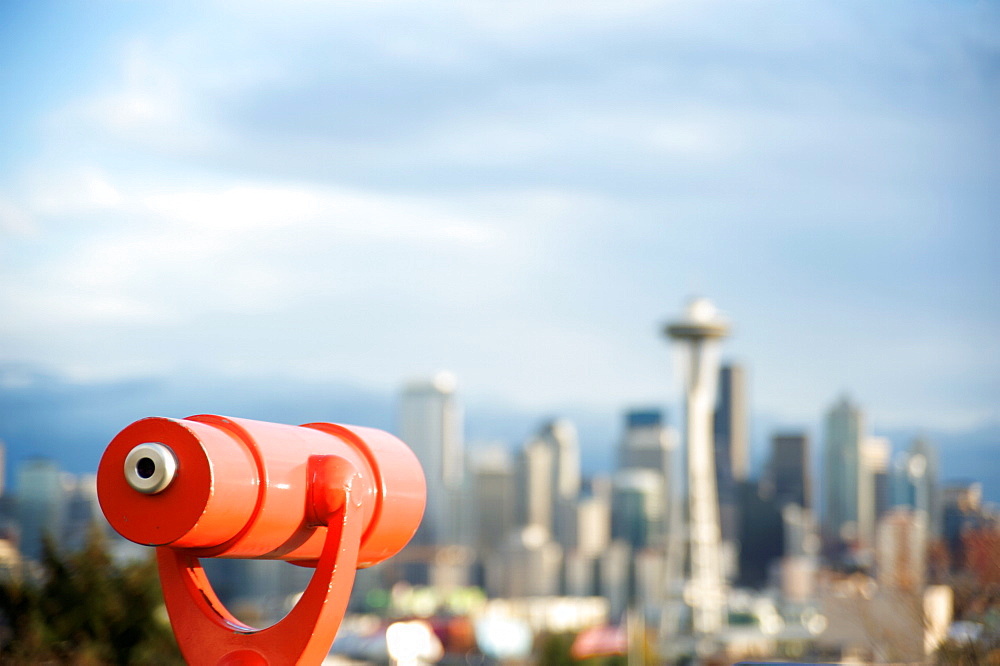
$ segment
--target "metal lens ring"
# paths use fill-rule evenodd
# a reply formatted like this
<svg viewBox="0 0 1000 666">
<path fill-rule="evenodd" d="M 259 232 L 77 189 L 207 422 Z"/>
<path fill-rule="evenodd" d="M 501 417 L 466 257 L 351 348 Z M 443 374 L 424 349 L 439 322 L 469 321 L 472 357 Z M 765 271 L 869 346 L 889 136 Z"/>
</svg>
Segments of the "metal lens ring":
<svg viewBox="0 0 1000 666">
<path fill-rule="evenodd" d="M 178 465 L 177 458 L 171 449 L 163 444 L 154 442 L 147 442 L 136 446 L 129 453 L 125 459 L 124 466 L 124 472 L 127 483 L 136 491 L 146 494 L 153 494 L 161 492 L 168 487 L 176 476 Z"/>
</svg>

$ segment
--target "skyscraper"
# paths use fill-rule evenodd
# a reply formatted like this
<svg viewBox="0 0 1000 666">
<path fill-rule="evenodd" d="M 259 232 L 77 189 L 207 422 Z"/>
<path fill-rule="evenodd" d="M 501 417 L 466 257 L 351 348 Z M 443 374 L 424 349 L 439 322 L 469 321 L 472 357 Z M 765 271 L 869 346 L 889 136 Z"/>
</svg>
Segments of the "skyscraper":
<svg viewBox="0 0 1000 666">
<path fill-rule="evenodd" d="M 900 590 L 912 592 L 923 592 L 925 580 L 927 541 L 927 516 L 924 512 L 899 508 L 888 512 L 879 520 L 877 547 L 878 581 L 880 585 L 892 590 Z"/>
<path fill-rule="evenodd" d="M 776 434 L 772 439 L 772 448 L 768 471 L 769 480 L 772 485 L 775 499 L 780 507 L 790 503 L 809 510 L 812 506 L 808 444 L 808 436 L 803 433 Z"/>
<path fill-rule="evenodd" d="M 644 469 L 658 473 L 662 478 L 663 497 L 662 502 L 665 530 L 669 529 L 676 533 L 681 529 L 680 514 L 679 478 L 674 478 L 677 471 L 674 457 L 677 452 L 677 433 L 666 425 L 662 411 L 657 409 L 631 410 L 625 415 L 625 432 L 618 450 L 618 465 L 620 470 Z"/>
<path fill-rule="evenodd" d="M 424 517 L 413 543 L 420 545 L 457 543 L 461 536 L 459 503 L 464 473 L 462 421 L 461 413 L 455 397 L 456 379 L 451 373 L 441 372 L 428 381 L 417 381 L 407 384 L 403 392 L 400 407 L 399 436 L 414 452 L 423 468 L 427 484 L 427 503 Z"/>
<path fill-rule="evenodd" d="M 670 476 L 670 458 L 676 446 L 676 433 L 666 426 L 662 410 L 656 409 L 630 410 L 625 416 L 625 432 L 618 450 L 618 468 L 623 469 L 649 469 L 660 472 L 669 482 Z"/>
<path fill-rule="evenodd" d="M 825 424 L 824 463 L 824 504 L 823 535 L 829 554 L 840 555 L 845 544 L 856 544 L 859 536 L 859 501 L 862 490 L 861 481 L 862 472 L 861 463 L 864 422 L 862 411 L 847 398 L 843 396 L 827 414 Z"/>
<path fill-rule="evenodd" d="M 471 470 L 471 489 L 470 498 L 475 516 L 474 522 L 475 544 L 478 555 L 485 559 L 498 549 L 516 525 L 515 519 L 516 489 L 514 467 L 507 449 L 500 446 L 494 446 L 471 451 L 475 454 Z"/>
<path fill-rule="evenodd" d="M 746 372 L 741 365 L 730 363 L 722 366 L 719 372 L 718 397 L 713 422 L 717 469 L 717 478 L 724 476 L 737 482 L 746 480 L 749 470 L 749 425 L 746 380 Z"/>
<path fill-rule="evenodd" d="M 931 538 L 939 538 L 942 528 L 942 502 L 938 476 L 938 463 L 936 451 L 929 441 L 923 438 L 916 438 L 910 449 L 901 456 L 900 467 L 896 481 L 898 488 L 896 503 L 911 507 L 916 510 L 924 511 L 928 517 L 928 533 Z"/>
<path fill-rule="evenodd" d="M 537 525 L 551 535 L 553 528 L 553 512 L 554 492 L 553 485 L 555 462 L 553 449 L 544 441 L 538 438 L 533 438 L 526 442 L 519 455 L 517 474 L 517 498 L 518 504 L 517 519 L 518 525 Z"/>
<path fill-rule="evenodd" d="M 707 636 L 718 634 L 724 623 L 724 583 L 720 549 L 719 504 L 716 483 L 712 410 L 714 405 L 718 375 L 718 340 L 728 335 L 728 324 L 720 318 L 714 305 L 706 299 L 696 299 L 691 302 L 680 320 L 668 325 L 664 331 L 677 345 L 682 357 L 680 370 L 685 378 L 685 438 L 688 466 L 688 500 L 691 580 L 689 587 L 694 635 Z"/>
<path fill-rule="evenodd" d="M 522 452 L 519 472 L 521 493 L 521 505 L 520 518 L 523 525 L 533 524 L 543 526 L 563 548 L 571 548 L 575 539 L 575 504 L 580 492 L 580 460 L 578 439 L 575 426 L 567 419 L 555 419 L 544 424 L 537 434 L 527 442 Z"/>
<path fill-rule="evenodd" d="M 663 488 L 664 480 L 662 474 L 648 469 L 626 469 L 617 471 L 613 479 L 611 532 L 614 539 L 625 541 L 635 550 L 662 544 L 665 513 L 663 502 L 664 493 Z"/>
<path fill-rule="evenodd" d="M 42 537 L 48 536 L 58 541 L 62 538 L 66 515 L 67 475 L 61 471 L 55 461 L 42 458 L 25 460 L 18 466 L 16 487 L 17 499 L 17 509 L 16 513 L 21 533 L 20 547 L 23 555 L 31 559 L 38 559 L 42 552 Z"/>
<path fill-rule="evenodd" d="M 875 538 L 878 521 L 891 507 L 890 463 L 891 451 L 891 443 L 887 438 L 871 436 L 864 438 L 862 448 L 861 485 L 859 496 L 859 531 L 860 541 L 866 548 L 874 548 Z"/>
<path fill-rule="evenodd" d="M 719 497 L 721 536 L 728 549 L 733 550 L 738 539 L 740 512 L 738 496 L 738 485 L 746 480 L 748 472 L 749 442 L 745 373 L 741 365 L 727 364 L 719 370 L 718 396 L 713 422 L 716 471 L 716 485 Z"/>
</svg>

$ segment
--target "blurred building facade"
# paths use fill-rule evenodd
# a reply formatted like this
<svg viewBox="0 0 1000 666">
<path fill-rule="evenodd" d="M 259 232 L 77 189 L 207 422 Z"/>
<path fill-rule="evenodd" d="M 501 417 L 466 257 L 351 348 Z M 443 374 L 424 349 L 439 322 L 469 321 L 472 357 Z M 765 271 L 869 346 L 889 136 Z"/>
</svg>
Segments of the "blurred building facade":
<svg viewBox="0 0 1000 666">
<path fill-rule="evenodd" d="M 862 447 L 864 439 L 864 417 L 862 411 L 846 397 L 842 397 L 826 414 L 825 425 L 823 479 L 824 511 L 822 526 L 824 545 L 827 555 L 836 558 L 841 558 L 849 546 L 857 546 L 859 541 L 859 521 L 861 508 L 868 496 L 864 495 L 862 479 Z"/>
<path fill-rule="evenodd" d="M 41 557 L 44 537 L 52 538 L 55 544 L 62 538 L 67 522 L 68 497 L 73 488 L 72 477 L 63 472 L 54 460 L 43 458 L 25 460 L 17 467 L 16 482 L 16 517 L 20 532 L 19 544 L 22 554 L 29 559 L 37 560 Z"/>
<path fill-rule="evenodd" d="M 459 505 L 464 475 L 464 448 L 462 415 L 456 396 L 456 379 L 451 373 L 441 372 L 429 380 L 412 381 L 404 387 L 399 406 L 399 436 L 415 453 L 423 468 L 427 484 L 427 502 L 424 518 L 414 540 L 415 544 L 423 545 L 456 543 L 464 536 L 461 529 Z"/>
<path fill-rule="evenodd" d="M 809 437 L 804 433 L 783 433 L 772 436 L 771 445 L 771 452 L 767 473 L 768 481 L 771 485 L 776 502 L 780 505 L 793 504 L 805 509 L 811 509 L 813 505 L 809 448 Z"/>
<path fill-rule="evenodd" d="M 738 485 L 749 477 L 749 411 L 746 369 L 740 364 L 729 363 L 721 366 L 718 377 L 718 392 L 713 420 L 716 484 L 719 497 L 720 528 L 723 541 L 731 544 L 737 542 L 739 517 Z"/>
</svg>

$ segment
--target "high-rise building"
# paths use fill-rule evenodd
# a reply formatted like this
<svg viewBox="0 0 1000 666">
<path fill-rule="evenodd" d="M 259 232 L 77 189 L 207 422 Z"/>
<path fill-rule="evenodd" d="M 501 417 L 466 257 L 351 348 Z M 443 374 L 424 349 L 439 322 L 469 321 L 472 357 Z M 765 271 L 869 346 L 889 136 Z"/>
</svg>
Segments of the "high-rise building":
<svg viewBox="0 0 1000 666">
<path fill-rule="evenodd" d="M 534 525 L 542 528 L 551 535 L 554 521 L 553 508 L 555 492 L 553 486 L 555 463 L 555 452 L 546 442 L 538 438 L 532 438 L 525 445 L 519 454 L 517 474 L 517 521 L 519 525 Z"/>
<path fill-rule="evenodd" d="M 671 457 L 676 447 L 676 433 L 666 425 L 663 412 L 658 409 L 629 410 L 625 416 L 625 432 L 618 450 L 618 469 L 649 469 L 660 472 L 669 481 L 671 477 Z"/>
<path fill-rule="evenodd" d="M 617 471 L 614 477 L 613 484 L 611 513 L 612 538 L 626 542 L 635 550 L 662 544 L 665 513 L 663 503 L 664 492 L 663 488 L 664 480 L 662 474 L 649 469 L 626 469 Z"/>
<path fill-rule="evenodd" d="M 529 440 L 522 451 L 520 469 L 521 508 L 519 516 L 523 525 L 533 524 L 543 526 L 563 548 L 571 548 L 575 539 L 575 504 L 580 492 L 580 461 L 578 440 L 576 430 L 571 422 L 565 419 L 556 419 L 545 424 L 536 435 Z"/>
<path fill-rule="evenodd" d="M 611 506 L 607 498 L 599 494 L 592 494 L 580 499 L 577 504 L 577 529 L 576 550 L 588 557 L 596 557 L 606 548 L 611 539 Z"/>
<path fill-rule="evenodd" d="M 609 484 L 603 479 L 589 481 L 590 488 L 577 500 L 575 516 L 576 536 L 573 548 L 565 552 L 565 573 L 566 593 L 572 596 L 590 596 L 599 594 L 600 568 L 603 555 L 611 543 L 611 501 Z"/>
<path fill-rule="evenodd" d="M 749 463 L 749 434 L 746 380 L 746 374 L 742 365 L 726 364 L 719 370 L 718 395 L 713 421 L 715 449 L 716 481 L 720 507 L 720 527 L 723 542 L 734 543 L 738 538 L 739 520 L 738 484 L 747 479 Z"/>
<path fill-rule="evenodd" d="M 666 425 L 663 412 L 658 409 L 629 410 L 625 417 L 625 431 L 618 450 L 618 465 L 620 470 L 650 470 L 662 476 L 663 495 L 662 500 L 664 521 L 663 530 L 668 535 L 678 536 L 681 529 L 681 511 L 680 480 L 676 466 L 677 446 L 677 434 L 674 429 Z"/>
<path fill-rule="evenodd" d="M 441 372 L 429 381 L 410 382 L 404 389 L 400 405 L 399 436 L 411 448 L 422 465 L 427 484 L 427 503 L 423 520 L 413 541 L 415 545 L 456 544 L 462 537 L 460 526 L 461 513 L 459 509 L 464 473 L 462 418 L 455 394 L 457 381 L 451 373 Z"/>
<path fill-rule="evenodd" d="M 878 521 L 877 552 L 878 581 L 880 586 L 893 591 L 922 592 L 925 584 L 927 541 L 927 514 L 922 511 L 915 511 L 903 508 L 898 508 L 890 511 Z"/>
<path fill-rule="evenodd" d="M 552 540 L 549 532 L 539 525 L 529 525 L 516 530 L 508 536 L 500 550 L 489 563 L 487 569 L 487 590 L 492 596 L 511 597 L 550 596 L 559 594 L 562 564 L 562 551 L 559 545 Z"/>
<path fill-rule="evenodd" d="M 720 543 L 719 497 L 716 484 L 713 426 L 713 413 L 718 377 L 718 340 L 728 335 L 728 325 L 719 315 L 713 304 L 706 299 L 695 299 L 689 305 L 681 319 L 668 325 L 664 333 L 676 342 L 681 359 L 680 371 L 685 380 L 685 443 L 687 451 L 690 579 L 688 589 L 692 615 L 692 628 L 695 635 L 708 638 L 720 632 L 725 623 L 724 607 L 725 593 Z"/>
<path fill-rule="evenodd" d="M 823 536 L 828 552 L 836 556 L 843 553 L 843 547 L 848 544 L 856 545 L 859 538 L 859 503 L 862 491 L 861 449 L 864 438 L 864 417 L 860 409 L 845 397 L 840 399 L 827 414 L 825 424 L 824 463 L 824 500 Z"/>
<path fill-rule="evenodd" d="M 930 538 L 937 538 L 941 535 L 942 525 L 942 501 L 938 475 L 938 459 L 934 447 L 925 438 L 916 438 L 909 450 L 899 455 L 895 482 L 896 488 L 895 504 L 923 511 L 928 515 L 927 527 Z"/>
<path fill-rule="evenodd" d="M 870 548 L 874 546 L 876 530 L 879 520 L 892 506 L 890 463 L 891 453 L 891 443 L 887 438 L 870 436 L 864 439 L 862 449 L 861 481 L 862 485 L 859 500 L 859 531 L 862 543 Z"/>
<path fill-rule="evenodd" d="M 25 557 L 36 560 L 42 555 L 42 539 L 47 536 L 57 541 L 62 538 L 66 516 L 67 474 L 61 471 L 55 461 L 42 458 L 35 458 L 23 462 L 18 466 L 16 487 L 17 503 L 16 517 L 20 528 L 20 549 Z"/>
<path fill-rule="evenodd" d="M 993 517 L 986 511 L 982 501 L 982 483 L 959 483 L 945 486 L 942 493 L 942 537 L 948 549 L 952 570 L 960 570 L 966 563 L 966 551 L 963 537 L 972 531 L 977 530 L 993 522 Z"/>
<path fill-rule="evenodd" d="M 784 555 L 785 547 L 784 523 L 781 506 L 777 502 L 769 484 L 747 481 L 740 484 L 741 521 L 738 581 L 742 587 L 762 588 L 770 582 L 770 574 L 773 564 Z"/>
<path fill-rule="evenodd" d="M 749 473 L 749 430 L 748 407 L 745 369 L 739 364 L 730 363 L 722 366 L 719 371 L 718 396 L 714 416 L 714 435 L 718 477 L 725 474 L 738 482 L 746 479 Z"/>
<path fill-rule="evenodd" d="M 92 529 L 103 529 L 107 524 L 99 504 L 97 493 L 96 475 L 88 474 L 77 477 L 74 482 L 67 486 L 64 528 L 61 536 L 63 545 L 70 550 L 77 550 L 84 546 Z"/>
<path fill-rule="evenodd" d="M 781 514 L 784 543 L 784 551 L 780 561 L 779 574 L 783 598 L 787 601 L 804 602 L 813 596 L 815 590 L 816 574 L 818 567 L 819 541 L 816 531 L 816 525 L 812 512 L 796 503 L 792 502 L 784 504 Z"/>
<path fill-rule="evenodd" d="M 807 434 L 801 433 L 776 434 L 772 439 L 771 456 L 768 467 L 768 478 L 773 487 L 773 494 L 778 505 L 794 504 L 805 509 L 812 508 L 812 490 L 810 480 L 809 442 Z"/>
<path fill-rule="evenodd" d="M 471 467 L 471 499 L 475 516 L 473 521 L 476 550 L 480 557 L 487 558 L 497 550 L 515 527 L 516 486 L 513 462 L 507 449 L 500 445 L 475 449 Z"/>
</svg>

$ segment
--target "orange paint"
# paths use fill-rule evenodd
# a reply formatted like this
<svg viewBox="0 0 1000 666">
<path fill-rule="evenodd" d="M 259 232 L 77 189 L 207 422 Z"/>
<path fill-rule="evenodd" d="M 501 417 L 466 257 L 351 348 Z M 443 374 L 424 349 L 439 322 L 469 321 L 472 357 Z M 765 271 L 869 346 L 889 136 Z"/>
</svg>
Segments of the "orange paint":
<svg viewBox="0 0 1000 666">
<path fill-rule="evenodd" d="M 156 546 L 161 582 L 174 631 L 186 659 L 193 664 L 320 664 L 325 657 L 343 617 L 357 568 L 373 565 L 397 553 L 413 537 L 424 511 L 426 488 L 419 462 L 407 446 L 390 434 L 374 429 L 323 423 L 294 426 L 202 414 L 185 419 L 147 418 L 127 426 L 107 447 L 98 471 L 98 494 L 104 514 L 119 534 L 138 543 Z M 280 559 L 317 569 L 297 606 L 276 625 L 260 631 L 239 622 L 220 604 L 197 560 L 201 557 Z M 163 490 L 140 490 L 141 481 L 165 466 L 160 454 L 177 459 Z M 152 442 L 165 447 L 136 448 Z"/>
</svg>

